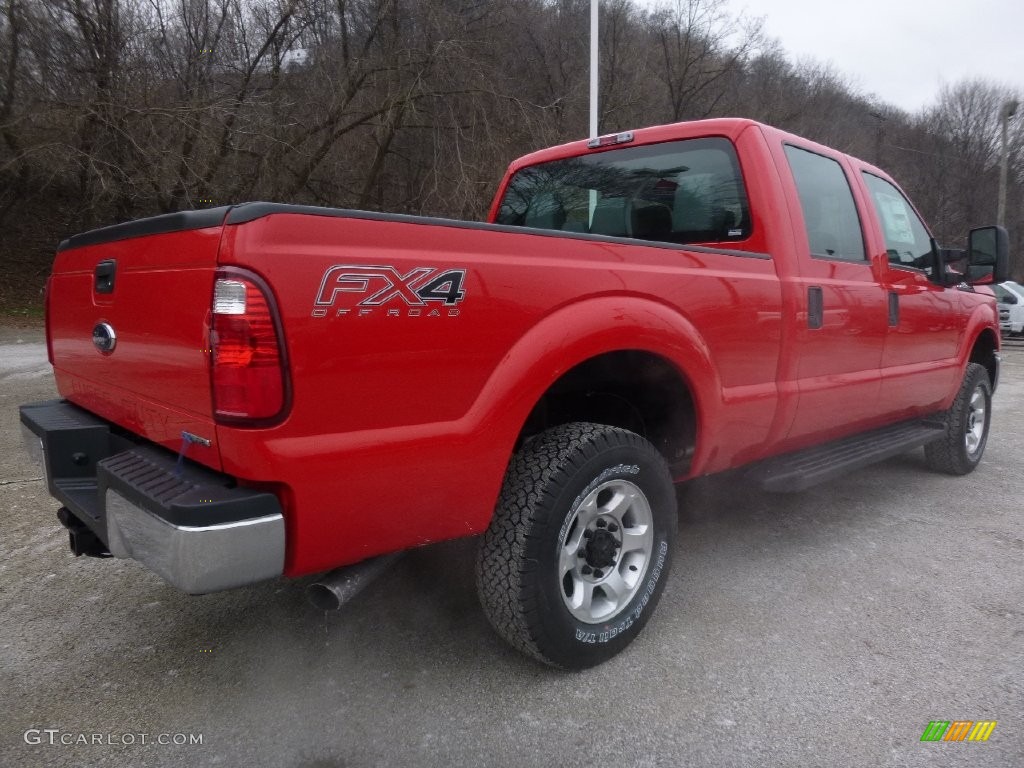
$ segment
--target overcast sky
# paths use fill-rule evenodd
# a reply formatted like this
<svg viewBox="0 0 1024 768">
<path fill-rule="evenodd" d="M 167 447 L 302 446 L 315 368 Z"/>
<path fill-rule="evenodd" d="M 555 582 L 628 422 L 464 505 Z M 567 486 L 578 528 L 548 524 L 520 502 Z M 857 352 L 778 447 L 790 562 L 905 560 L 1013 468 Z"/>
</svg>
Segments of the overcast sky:
<svg viewBox="0 0 1024 768">
<path fill-rule="evenodd" d="M 764 17 L 767 34 L 778 39 L 793 58 L 808 56 L 831 63 L 857 87 L 911 113 L 933 102 L 943 84 L 952 84 L 968 77 L 981 77 L 1024 91 L 1024 0 L 805 0 L 727 0 L 735 13 L 745 9 L 751 15 Z"/>
</svg>

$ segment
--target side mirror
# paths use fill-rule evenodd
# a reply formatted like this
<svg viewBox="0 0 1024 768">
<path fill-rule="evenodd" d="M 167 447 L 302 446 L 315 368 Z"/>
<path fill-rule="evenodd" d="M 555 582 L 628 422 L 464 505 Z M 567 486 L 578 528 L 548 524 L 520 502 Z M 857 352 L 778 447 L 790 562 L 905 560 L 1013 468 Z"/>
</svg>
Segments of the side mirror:
<svg viewBox="0 0 1024 768">
<path fill-rule="evenodd" d="M 970 230 L 968 240 L 966 282 L 972 285 L 999 283 L 1006 281 L 1009 277 L 1009 246 L 1007 230 L 999 225 Z"/>
</svg>

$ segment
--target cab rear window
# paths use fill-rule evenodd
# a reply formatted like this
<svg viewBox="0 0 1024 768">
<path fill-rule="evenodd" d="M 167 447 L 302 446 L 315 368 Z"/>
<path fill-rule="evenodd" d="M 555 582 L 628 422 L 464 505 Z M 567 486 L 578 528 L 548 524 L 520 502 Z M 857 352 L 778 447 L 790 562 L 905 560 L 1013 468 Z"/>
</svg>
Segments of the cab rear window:
<svg viewBox="0 0 1024 768">
<path fill-rule="evenodd" d="M 617 149 L 523 168 L 513 176 L 498 211 L 497 224 L 676 243 L 714 243 L 745 240 L 751 233 L 751 219 L 746 191 L 733 145 L 725 138 L 704 138 Z"/>
</svg>

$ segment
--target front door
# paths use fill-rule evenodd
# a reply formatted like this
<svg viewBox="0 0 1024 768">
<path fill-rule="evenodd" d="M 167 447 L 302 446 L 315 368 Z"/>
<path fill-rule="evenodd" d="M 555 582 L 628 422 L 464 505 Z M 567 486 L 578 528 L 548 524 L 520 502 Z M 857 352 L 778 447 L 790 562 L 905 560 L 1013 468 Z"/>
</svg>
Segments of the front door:
<svg viewBox="0 0 1024 768">
<path fill-rule="evenodd" d="M 920 218 L 907 199 L 893 184 L 867 171 L 861 173 L 881 230 L 872 239 L 881 237 L 885 250 L 885 272 L 883 280 L 889 305 L 888 328 L 883 355 L 881 401 L 889 415 L 909 417 L 933 411 L 955 389 L 960 372 L 957 356 L 957 346 L 960 335 L 959 291 L 938 285 L 932 278 L 931 272 L 934 267 L 932 239 Z"/>
</svg>

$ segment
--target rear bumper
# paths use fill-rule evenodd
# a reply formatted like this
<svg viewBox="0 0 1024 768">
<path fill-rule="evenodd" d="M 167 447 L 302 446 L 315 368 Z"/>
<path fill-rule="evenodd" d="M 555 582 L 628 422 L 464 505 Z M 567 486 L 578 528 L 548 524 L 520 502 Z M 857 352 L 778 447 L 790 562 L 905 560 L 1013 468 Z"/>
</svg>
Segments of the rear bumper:
<svg viewBox="0 0 1024 768">
<path fill-rule="evenodd" d="M 285 557 L 285 527 L 280 505 L 275 495 L 237 486 L 234 479 L 127 435 L 98 417 L 65 401 L 58 400 L 21 406 L 21 421 L 29 450 L 42 460 L 50 493 L 116 557 L 136 559 L 177 588 L 196 595 L 241 586 L 281 575 Z"/>
</svg>

